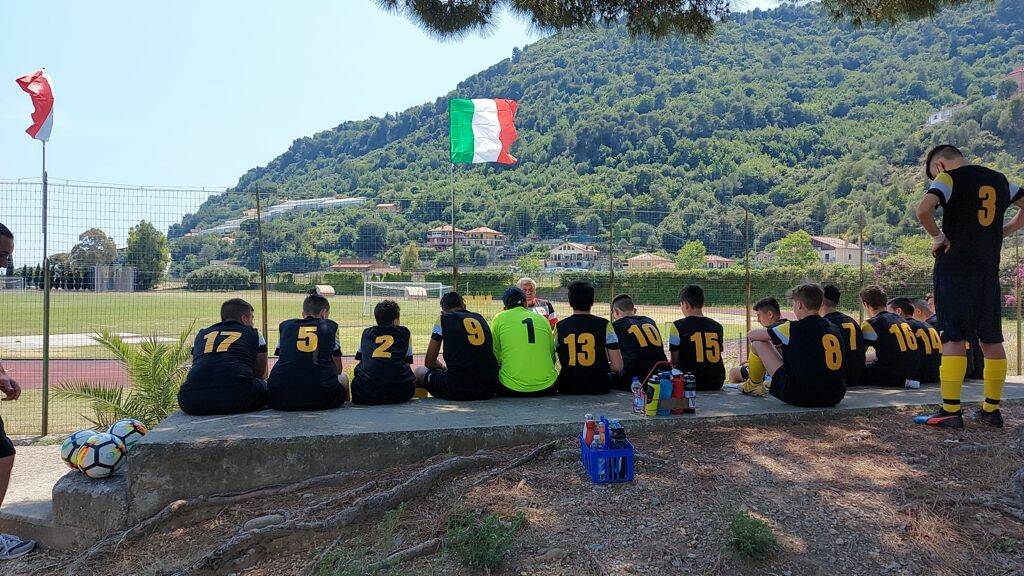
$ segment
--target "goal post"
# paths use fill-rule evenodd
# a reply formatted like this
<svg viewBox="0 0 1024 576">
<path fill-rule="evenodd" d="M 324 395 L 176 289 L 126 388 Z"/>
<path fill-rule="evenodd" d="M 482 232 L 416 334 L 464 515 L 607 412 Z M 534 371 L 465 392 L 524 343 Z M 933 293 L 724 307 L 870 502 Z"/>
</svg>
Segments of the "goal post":
<svg viewBox="0 0 1024 576">
<path fill-rule="evenodd" d="M 389 282 L 367 281 L 364 285 L 364 315 L 371 313 L 376 303 L 383 299 L 402 300 L 432 300 L 436 302 L 445 294 L 451 291 L 451 287 L 438 282 Z"/>
<path fill-rule="evenodd" d="M 25 278 L 13 276 L 0 276 L 0 290 L 25 290 Z"/>
</svg>

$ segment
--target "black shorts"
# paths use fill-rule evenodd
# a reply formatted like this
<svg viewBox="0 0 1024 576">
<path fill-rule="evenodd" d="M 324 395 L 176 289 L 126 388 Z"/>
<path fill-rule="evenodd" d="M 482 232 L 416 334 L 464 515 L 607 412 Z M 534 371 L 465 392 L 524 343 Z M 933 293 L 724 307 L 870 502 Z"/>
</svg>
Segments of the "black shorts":
<svg viewBox="0 0 1024 576">
<path fill-rule="evenodd" d="M 363 405 L 384 405 L 399 404 L 411 401 L 415 394 L 415 382 L 382 382 L 372 380 L 357 372 L 352 382 L 351 389 L 352 403 Z"/>
<path fill-rule="evenodd" d="M 908 376 L 902 371 L 896 370 L 889 366 L 883 366 L 876 363 L 866 364 L 860 380 L 860 385 L 883 387 L 904 387 Z"/>
<path fill-rule="evenodd" d="M 497 381 L 489 384 L 482 382 L 476 382 L 470 386 L 462 383 L 448 371 L 444 369 L 437 368 L 427 371 L 424 384 L 427 390 L 433 397 L 455 401 L 461 401 L 484 400 L 494 398 L 496 393 Z"/>
<path fill-rule="evenodd" d="M 252 378 L 251 386 L 247 387 L 192 389 L 184 388 L 179 391 L 178 398 L 179 407 L 187 414 L 198 416 L 239 414 L 261 410 L 266 407 L 268 399 L 268 386 L 266 381 L 258 378 Z"/>
<path fill-rule="evenodd" d="M 799 407 L 817 408 L 824 407 L 833 407 L 839 404 L 845 395 L 845 386 L 841 384 L 832 388 L 826 388 L 819 382 L 801 382 L 790 377 L 786 367 L 782 365 L 772 377 L 768 393 L 785 403 Z"/>
<path fill-rule="evenodd" d="M 967 340 L 975 334 L 983 344 L 1003 343 L 1001 310 L 1002 298 L 998 275 L 992 274 L 977 276 L 958 276 L 937 273 L 934 278 L 936 310 L 942 342 L 959 342 Z"/>
<path fill-rule="evenodd" d="M 5 458 L 14 456 L 16 452 L 15 448 L 12 442 L 5 432 L 2 418 L 0 418 L 0 458 Z"/>
</svg>

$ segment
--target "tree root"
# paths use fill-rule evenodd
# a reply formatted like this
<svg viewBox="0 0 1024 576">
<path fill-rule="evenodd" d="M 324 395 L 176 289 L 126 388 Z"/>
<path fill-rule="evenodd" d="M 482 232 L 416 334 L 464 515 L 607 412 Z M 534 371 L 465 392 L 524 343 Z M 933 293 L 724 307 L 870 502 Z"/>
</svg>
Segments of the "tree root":
<svg viewBox="0 0 1024 576">
<path fill-rule="evenodd" d="M 440 551 L 443 547 L 443 539 L 439 537 L 427 540 L 417 545 L 391 554 L 380 561 L 373 566 L 374 570 L 379 570 L 421 557 L 434 554 Z"/>
<path fill-rule="evenodd" d="M 477 486 L 486 482 L 511 470 L 521 466 L 541 456 L 554 450 L 560 441 L 552 441 L 538 446 L 528 453 L 518 458 L 505 466 L 497 468 L 486 473 L 468 485 L 471 488 Z"/>
<path fill-rule="evenodd" d="M 1024 522 L 1024 510 L 997 497 L 996 499 L 971 498 L 963 501 L 966 503 L 976 505 L 1002 514 L 1020 522 Z"/>
</svg>

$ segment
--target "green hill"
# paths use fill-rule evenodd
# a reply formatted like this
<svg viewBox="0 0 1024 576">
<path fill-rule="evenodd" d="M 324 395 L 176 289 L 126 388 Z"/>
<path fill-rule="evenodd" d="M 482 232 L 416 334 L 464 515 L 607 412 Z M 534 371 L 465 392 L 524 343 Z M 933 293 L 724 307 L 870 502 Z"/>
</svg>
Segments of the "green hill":
<svg viewBox="0 0 1024 576">
<path fill-rule="evenodd" d="M 620 232 L 637 248 L 675 250 L 694 237 L 727 253 L 741 244 L 743 205 L 751 208 L 759 245 L 795 229 L 840 236 L 864 224 L 869 242 L 885 246 L 916 230 L 909 207 L 922 191 L 921 159 L 928 146 L 945 140 L 962 146 L 971 156 L 1017 178 L 1024 177 L 1024 98 L 1008 96 L 1005 75 L 1024 62 L 1024 0 L 997 0 L 893 28 L 857 29 L 832 22 L 817 4 L 736 15 L 706 42 L 681 38 L 652 41 L 630 39 L 624 27 L 563 33 L 538 41 L 459 84 L 452 93 L 398 114 L 350 123 L 295 141 L 280 157 L 243 175 L 235 188 L 213 198 L 169 232 L 175 238 L 196 227 L 210 227 L 252 206 L 250 189 L 257 184 L 271 201 L 337 195 L 406 200 L 402 214 L 379 215 L 367 208 L 304 213 L 278 218 L 264 226 L 271 270 L 315 270 L 339 255 L 390 252 L 410 240 L 421 241 L 427 229 L 448 218 L 449 175 L 446 101 L 448 97 L 510 97 L 521 101 L 517 121 L 520 137 L 513 149 L 521 164 L 510 168 L 490 165 L 459 169 L 459 226 L 488 225 L 514 237 L 552 238 L 577 233 L 601 233 L 616 220 L 626 217 L 633 226 Z M 179 238 L 172 243 L 176 261 L 193 268 L 212 258 L 234 257 L 251 266 L 255 261 L 250 230 L 245 224 L 231 244 L 212 236 Z M 963 102 L 969 104 L 947 123 L 925 128 L 926 117 L 938 108 Z M 618 210 L 612 218 L 603 209 L 612 197 Z"/>
</svg>

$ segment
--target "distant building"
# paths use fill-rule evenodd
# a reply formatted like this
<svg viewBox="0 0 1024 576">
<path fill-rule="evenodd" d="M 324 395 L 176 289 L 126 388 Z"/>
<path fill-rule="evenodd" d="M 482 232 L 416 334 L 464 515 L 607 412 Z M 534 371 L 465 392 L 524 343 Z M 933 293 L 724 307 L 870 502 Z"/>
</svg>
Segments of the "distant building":
<svg viewBox="0 0 1024 576">
<path fill-rule="evenodd" d="M 1016 94 L 1024 93 L 1024 66 L 1020 66 L 1014 70 L 1014 71 L 1007 75 L 1007 78 L 1017 81 L 1017 89 Z"/>
<path fill-rule="evenodd" d="M 330 266 L 331 270 L 337 272 L 349 272 L 368 273 L 381 266 L 381 262 L 374 259 L 360 258 L 343 258 Z"/>
<path fill-rule="evenodd" d="M 600 255 L 599 251 L 594 247 L 589 245 L 571 242 L 564 242 L 549 251 L 549 256 L 544 265 L 549 268 L 555 267 L 574 268 L 590 268 L 594 267 Z"/>
<path fill-rule="evenodd" d="M 956 105 L 945 107 L 935 112 L 928 117 L 927 124 L 930 126 L 935 125 L 949 121 L 956 112 L 966 107 L 966 104 L 956 104 Z"/>
<path fill-rule="evenodd" d="M 731 266 L 736 262 L 732 259 L 713 254 L 705 256 L 705 267 L 709 269 L 723 269 Z"/>
<path fill-rule="evenodd" d="M 641 253 L 626 260 L 626 270 L 631 271 L 664 270 L 671 270 L 675 268 L 674 262 L 666 257 L 652 253 Z"/>
<path fill-rule="evenodd" d="M 378 203 L 376 206 L 376 210 L 379 212 L 396 213 L 401 211 L 397 203 Z"/>
<path fill-rule="evenodd" d="M 835 263 L 855 265 L 860 263 L 860 246 L 839 238 L 823 236 L 811 236 L 812 244 L 822 263 L 831 264 Z M 867 251 L 865 251 L 865 262 L 868 257 Z"/>
<path fill-rule="evenodd" d="M 449 225 L 444 225 L 439 227 L 432 229 L 427 232 L 427 245 L 432 248 L 439 249 L 444 249 L 451 248 L 452 242 L 452 227 Z M 456 242 L 460 245 L 464 245 L 466 231 L 455 227 L 455 236 Z"/>
<path fill-rule="evenodd" d="M 484 226 L 475 228 L 471 229 L 465 232 L 465 244 L 469 246 L 484 246 L 490 248 L 496 248 L 506 245 L 506 236 L 500 232 Z"/>
</svg>

